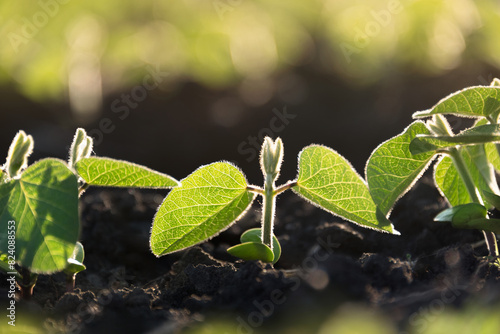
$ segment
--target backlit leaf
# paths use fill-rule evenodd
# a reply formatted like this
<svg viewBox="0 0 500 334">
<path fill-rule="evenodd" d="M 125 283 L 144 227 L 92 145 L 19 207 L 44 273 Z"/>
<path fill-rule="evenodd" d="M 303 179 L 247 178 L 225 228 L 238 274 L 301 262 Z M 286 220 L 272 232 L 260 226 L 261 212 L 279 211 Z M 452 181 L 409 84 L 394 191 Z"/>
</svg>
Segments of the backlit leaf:
<svg viewBox="0 0 500 334">
<path fill-rule="evenodd" d="M 452 147 L 459 145 L 465 146 L 468 145 L 491 143 L 496 143 L 500 142 L 500 125 L 496 124 L 488 124 L 474 127 L 453 136 L 442 136 L 420 135 L 413 139 L 410 145 L 410 151 L 414 154 L 418 154 L 430 151 L 434 151 L 440 149 Z"/>
<path fill-rule="evenodd" d="M 484 199 L 488 207 L 492 206 L 484 196 L 484 191 L 496 193 L 500 191 L 498 187 L 492 165 L 488 163 L 484 146 L 480 145 L 461 147 L 457 149 L 462 158 L 473 181 L 479 191 L 479 195 Z M 472 200 L 463 181 L 453 163 L 452 159 L 446 155 L 436 166 L 434 176 L 436 184 L 441 193 L 449 202 L 453 206 L 470 203 Z"/>
<path fill-rule="evenodd" d="M 434 153 L 428 153 L 417 155 L 412 155 L 409 149 L 410 143 L 415 136 L 419 134 L 429 134 L 429 131 L 423 122 L 416 121 L 409 126 L 399 135 L 383 143 L 374 150 L 369 159 L 365 171 L 367 180 L 371 195 L 374 201 L 385 215 L 389 213 L 398 199 L 406 193 L 420 177 L 430 164 L 435 157 Z"/>
<path fill-rule="evenodd" d="M 181 181 L 181 186 L 174 188 L 168 195 L 159 208 L 154 220 L 151 235 L 151 248 L 154 254 L 158 256 L 181 250 L 204 241 L 216 235 L 226 229 L 242 215 L 249 207 L 255 196 L 247 190 L 247 182 L 242 172 L 237 168 L 229 163 L 223 162 L 218 162 L 200 168 Z"/>
<path fill-rule="evenodd" d="M 323 146 L 311 145 L 302 150 L 299 156 L 299 173 L 296 186 L 292 188 L 296 193 L 323 209 L 357 224 L 395 234 L 392 224 L 378 210 L 370 195 L 367 185 L 346 159 L 331 149 Z"/>
<path fill-rule="evenodd" d="M 8 227 L 8 221 L 14 221 L 16 229 L 15 240 L 15 249 L 16 261 L 22 266 L 29 268 L 35 273 L 48 273 L 63 270 L 67 264 L 67 260 L 73 252 L 79 232 L 78 199 L 78 190 L 77 179 L 64 162 L 54 159 L 46 159 L 29 166 L 22 174 L 20 178 L 0 185 L 0 252 L 7 253 Z"/>
<path fill-rule="evenodd" d="M 126 187 L 157 188 L 169 188 L 178 186 L 178 181 L 169 176 L 139 165 L 125 161 L 99 157 L 91 157 L 79 160 L 76 165 L 76 169 L 78 173 L 88 185 L 99 186 Z"/>
<path fill-rule="evenodd" d="M 470 87 L 454 93 L 444 98 L 433 107 L 431 109 L 414 113 L 412 117 L 416 118 L 427 117 L 436 114 L 454 114 L 459 116 L 474 117 L 491 117 L 492 119 L 496 119 L 500 110 L 500 87 L 474 86 L 476 87 Z"/>
</svg>

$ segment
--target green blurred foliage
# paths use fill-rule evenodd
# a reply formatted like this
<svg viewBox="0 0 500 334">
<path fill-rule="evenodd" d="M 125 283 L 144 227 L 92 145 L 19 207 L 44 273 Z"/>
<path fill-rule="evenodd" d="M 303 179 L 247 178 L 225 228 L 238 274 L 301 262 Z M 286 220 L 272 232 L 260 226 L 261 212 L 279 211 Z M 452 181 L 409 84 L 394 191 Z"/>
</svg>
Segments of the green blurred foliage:
<svg viewBox="0 0 500 334">
<path fill-rule="evenodd" d="M 427 73 L 437 73 L 455 68 L 467 59 L 484 61 L 500 68 L 500 3 L 496 0 L 288 0 L 218 0 L 200 1 L 192 0 L 166 1 L 152 0 L 129 2 L 111 0 L 107 1 L 37 0 L 0 1 L 0 83 L 14 85 L 32 99 L 64 99 L 76 90 L 80 96 L 96 97 L 141 81 L 147 64 L 169 73 L 168 81 L 192 80 L 211 87 L 228 87 L 243 79 L 260 80 L 305 64 L 311 64 L 332 75 L 341 75 L 354 82 L 362 84 L 372 83 L 389 74 L 397 67 L 413 68 Z"/>
</svg>

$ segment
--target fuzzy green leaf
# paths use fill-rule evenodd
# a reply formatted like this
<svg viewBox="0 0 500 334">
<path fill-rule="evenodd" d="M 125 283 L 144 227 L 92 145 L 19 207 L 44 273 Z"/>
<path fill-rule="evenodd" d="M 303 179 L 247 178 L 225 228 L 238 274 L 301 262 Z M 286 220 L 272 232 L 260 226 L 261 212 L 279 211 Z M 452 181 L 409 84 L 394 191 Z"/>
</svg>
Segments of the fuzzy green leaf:
<svg viewBox="0 0 500 334">
<path fill-rule="evenodd" d="M 0 185 L 0 252 L 7 253 L 8 228 L 7 221 L 15 221 L 16 231 L 15 237 L 16 243 L 16 260 L 21 266 L 29 268 L 35 273 L 49 273 L 63 270 L 67 264 L 67 260 L 73 252 L 79 232 L 78 199 L 78 190 L 77 179 L 64 162 L 54 159 L 47 159 L 38 162 L 27 168 L 19 179 L 15 179 Z"/>
<path fill-rule="evenodd" d="M 469 173 L 480 194 L 485 201 L 487 206 L 493 206 L 485 197 L 483 192 L 487 191 L 497 193 L 500 191 L 498 187 L 492 165 L 488 163 L 484 146 L 478 145 L 457 148 L 462 157 Z M 470 203 L 472 200 L 469 195 L 466 187 L 456 168 L 455 167 L 451 158 L 447 156 L 441 159 L 435 168 L 434 176 L 436 184 L 441 193 L 449 202 L 453 206 Z"/>
<path fill-rule="evenodd" d="M 391 223 L 378 210 L 370 195 L 367 185 L 346 159 L 330 148 L 317 145 L 312 145 L 303 149 L 299 156 L 299 174 L 297 180 L 297 185 L 292 188 L 296 193 L 316 205 L 331 213 L 363 226 L 392 233 L 396 233 Z"/>
<path fill-rule="evenodd" d="M 412 117 L 416 118 L 427 117 L 436 114 L 454 114 L 458 116 L 473 117 L 489 117 L 496 119 L 500 111 L 500 87 L 495 87 L 477 86 L 475 87 L 470 87 L 452 94 L 444 98 L 433 107 L 431 109 L 414 113 Z"/>
<path fill-rule="evenodd" d="M 443 156 L 435 166 L 434 177 L 436 185 L 441 194 L 447 199 L 451 206 L 455 206 L 472 202 L 464 183 L 460 177 L 456 168 L 455 167 L 451 158 L 447 156 Z"/>
<path fill-rule="evenodd" d="M 76 169 L 78 173 L 87 184 L 94 186 L 129 187 L 154 188 L 170 188 L 180 185 L 176 180 L 169 176 L 139 165 L 125 161 L 99 157 L 83 158 L 76 163 Z"/>
<path fill-rule="evenodd" d="M 495 143 L 500 142 L 500 125 L 496 124 L 488 124 L 473 127 L 458 134 L 453 136 L 442 136 L 420 135 L 413 139 L 410 145 L 410 151 L 414 154 L 418 154 L 445 148 L 453 147 L 459 145 L 469 145 L 491 143 Z"/>
<path fill-rule="evenodd" d="M 365 171 L 368 184 L 372 198 L 382 212 L 386 215 L 390 212 L 396 201 L 406 193 L 428 167 L 434 158 L 434 153 L 428 153 L 414 156 L 410 152 L 409 147 L 410 143 L 415 136 L 419 134 L 428 134 L 429 131 L 423 122 L 417 121 L 411 124 L 399 135 L 383 143 L 374 150 L 369 159 Z"/>
<path fill-rule="evenodd" d="M 255 196 L 247 190 L 247 182 L 242 172 L 237 168 L 229 163 L 223 162 L 217 162 L 200 168 L 181 181 L 181 186 L 174 188 L 168 195 L 159 208 L 153 223 L 150 242 L 153 253 L 158 256 L 181 250 L 204 241 L 216 235 L 226 229 L 241 216 L 250 206 Z"/>
<path fill-rule="evenodd" d="M 488 160 L 497 172 L 500 172 L 500 155 L 499 151 L 500 149 L 500 145 L 498 144 L 488 143 L 484 145 L 487 157 Z"/>
</svg>

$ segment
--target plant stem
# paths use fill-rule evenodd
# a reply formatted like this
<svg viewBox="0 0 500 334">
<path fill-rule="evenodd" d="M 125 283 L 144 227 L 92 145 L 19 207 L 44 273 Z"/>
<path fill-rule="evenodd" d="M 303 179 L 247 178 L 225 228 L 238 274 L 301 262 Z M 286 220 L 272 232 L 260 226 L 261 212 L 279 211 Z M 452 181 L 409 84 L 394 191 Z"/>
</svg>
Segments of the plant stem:
<svg viewBox="0 0 500 334">
<path fill-rule="evenodd" d="M 89 188 L 89 184 L 85 183 L 79 187 L 79 188 L 78 196 L 81 197 L 81 196 L 86 190 L 87 189 Z"/>
<path fill-rule="evenodd" d="M 69 292 L 73 292 L 75 287 L 75 284 L 76 274 L 67 274 L 66 279 L 66 291 Z"/>
<path fill-rule="evenodd" d="M 449 149 L 449 154 L 452 159 L 455 166 L 458 172 L 466 187 L 470 197 L 473 202 L 479 204 L 484 205 L 483 201 L 477 191 L 477 189 L 471 176 L 468 170 L 461 154 L 456 148 Z M 490 256 L 497 257 L 499 256 L 499 252 L 498 248 L 495 234 L 492 232 L 482 230 L 483 234 L 484 235 L 488 251 Z"/>
<path fill-rule="evenodd" d="M 262 223 L 262 242 L 273 250 L 273 245 L 272 241 L 275 209 L 276 197 L 275 190 L 274 177 L 271 175 L 266 175 L 264 190 L 263 198 Z"/>
<path fill-rule="evenodd" d="M 287 190 L 292 188 L 297 185 L 297 181 L 295 179 L 294 181 L 290 181 L 283 185 L 278 187 L 277 189 L 276 187 L 273 193 L 275 194 L 273 195 L 277 195 Z"/>
<path fill-rule="evenodd" d="M 262 195 L 263 197 L 265 193 L 265 192 L 262 188 L 255 186 L 251 185 L 247 185 L 247 190 L 253 193 Z"/>
<path fill-rule="evenodd" d="M 32 278 L 31 271 L 28 269 L 24 267 L 20 269 L 20 272 L 22 276 L 22 281 L 18 283 L 20 289 L 21 295 L 21 297 L 25 300 L 31 300 L 33 293 L 34 285 L 35 287 L 36 277 L 33 281 Z"/>
</svg>

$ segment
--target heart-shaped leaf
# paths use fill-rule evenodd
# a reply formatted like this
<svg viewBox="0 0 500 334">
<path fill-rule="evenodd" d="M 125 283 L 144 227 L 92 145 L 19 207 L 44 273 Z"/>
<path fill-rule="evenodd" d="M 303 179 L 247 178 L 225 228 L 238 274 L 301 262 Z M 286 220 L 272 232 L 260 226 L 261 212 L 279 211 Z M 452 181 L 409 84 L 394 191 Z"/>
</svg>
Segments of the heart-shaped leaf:
<svg viewBox="0 0 500 334">
<path fill-rule="evenodd" d="M 216 235 L 227 228 L 241 216 L 250 206 L 255 196 L 247 188 L 247 182 L 242 172 L 230 163 L 224 162 L 218 162 L 200 168 L 181 181 L 181 186 L 173 189 L 164 200 L 155 216 L 152 229 L 150 242 L 153 253 L 158 256 L 181 250 L 204 241 Z"/>
<path fill-rule="evenodd" d="M 79 232 L 78 199 L 78 188 L 77 179 L 64 162 L 56 159 L 46 159 L 33 164 L 24 171 L 19 178 L 0 185 L 0 252 L 7 253 L 8 235 L 7 221 L 15 221 L 16 260 L 22 266 L 30 269 L 35 273 L 49 273 L 63 270 L 74 249 Z"/>
<path fill-rule="evenodd" d="M 331 213 L 363 226 L 391 233 L 396 233 L 392 225 L 377 208 L 364 181 L 345 158 L 331 149 L 320 145 L 312 145 L 303 149 L 299 156 L 299 174 L 297 180 L 297 185 L 292 188 L 297 194 L 323 209 Z"/>
<path fill-rule="evenodd" d="M 94 186 L 129 187 L 154 188 L 170 188 L 180 185 L 176 180 L 169 176 L 150 169 L 146 167 L 125 161 L 99 157 L 92 157 L 79 160 L 76 164 L 76 169 L 78 173 L 87 184 Z"/>
<path fill-rule="evenodd" d="M 366 176 L 371 195 L 374 201 L 385 215 L 389 214 L 397 200 L 405 194 L 416 182 L 428 167 L 435 157 L 434 153 L 429 153 L 413 156 L 409 150 L 409 146 L 414 137 L 420 134 L 429 134 L 429 131 L 423 122 L 416 121 L 406 128 L 402 133 L 383 143 L 376 148 L 370 156 L 365 169 Z"/>
</svg>

